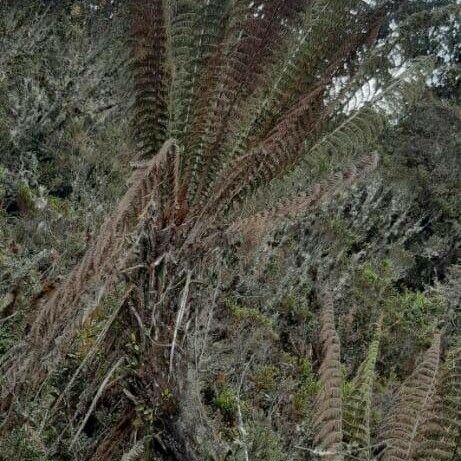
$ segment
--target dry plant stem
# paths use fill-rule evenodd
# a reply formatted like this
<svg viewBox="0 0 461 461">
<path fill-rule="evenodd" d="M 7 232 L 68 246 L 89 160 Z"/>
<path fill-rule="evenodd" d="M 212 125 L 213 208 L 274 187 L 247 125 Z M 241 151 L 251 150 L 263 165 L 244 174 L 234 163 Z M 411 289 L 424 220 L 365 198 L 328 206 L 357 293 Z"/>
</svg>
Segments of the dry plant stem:
<svg viewBox="0 0 461 461">
<path fill-rule="evenodd" d="M 92 358 L 101 344 L 125 302 L 128 298 L 132 291 L 133 287 L 132 286 L 125 294 L 121 303 L 120 302 L 105 324 L 103 329 L 98 336 L 93 346 L 86 356 L 85 356 L 67 384 L 65 388 L 59 396 L 53 406 L 46 412 L 41 424 L 40 433 L 42 432 L 49 417 L 52 417 L 62 400 L 72 387 L 75 381 L 85 366 Z"/>
<path fill-rule="evenodd" d="M 187 306 L 188 297 L 189 293 L 189 288 L 192 274 L 190 270 L 189 270 L 186 277 L 186 280 L 181 299 L 176 319 L 171 348 L 170 354 L 169 365 L 169 371 L 170 377 L 173 370 L 173 365 L 175 348 L 178 332 L 181 326 L 182 322 Z"/>
</svg>

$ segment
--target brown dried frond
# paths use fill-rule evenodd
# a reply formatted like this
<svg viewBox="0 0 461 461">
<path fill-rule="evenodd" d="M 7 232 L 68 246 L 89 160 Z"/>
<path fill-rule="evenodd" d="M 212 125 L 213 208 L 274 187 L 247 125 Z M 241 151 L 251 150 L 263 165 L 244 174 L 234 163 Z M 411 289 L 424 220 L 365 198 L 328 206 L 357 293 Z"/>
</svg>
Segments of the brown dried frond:
<svg viewBox="0 0 461 461">
<path fill-rule="evenodd" d="M 382 457 L 383 461 L 409 461 L 416 447 L 419 434 L 433 402 L 440 357 L 441 337 L 440 333 L 435 333 L 431 347 L 427 350 L 421 363 L 402 385 L 398 393 L 394 404 L 384 424 L 384 428 L 379 437 L 380 442 L 385 446 Z"/>
<path fill-rule="evenodd" d="M 342 399 L 341 390 L 342 382 L 340 358 L 340 342 L 335 326 L 333 301 L 329 293 L 323 293 L 322 298 L 321 325 L 320 338 L 322 353 L 322 361 L 319 372 L 319 378 L 321 387 L 316 399 L 313 422 L 314 436 L 314 446 L 316 451 L 323 454 L 322 459 L 334 461 L 338 459 L 342 451 Z"/>
<path fill-rule="evenodd" d="M 449 353 L 445 362 L 439 373 L 436 392 L 431 400 L 431 404 L 422 424 L 421 430 L 418 435 L 418 442 L 410 458 L 415 461 L 447 461 L 457 459 L 461 456 L 461 372 L 461 348 L 458 347 Z"/>
</svg>

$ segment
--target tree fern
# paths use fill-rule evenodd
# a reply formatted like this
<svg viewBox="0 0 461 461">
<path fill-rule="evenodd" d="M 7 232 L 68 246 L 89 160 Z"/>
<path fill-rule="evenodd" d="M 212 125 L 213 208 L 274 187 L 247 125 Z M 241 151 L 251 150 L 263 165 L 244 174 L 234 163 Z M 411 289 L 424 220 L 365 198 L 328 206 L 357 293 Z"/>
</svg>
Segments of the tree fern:
<svg viewBox="0 0 461 461">
<path fill-rule="evenodd" d="M 335 0 L 223 0 L 134 0 L 129 3 L 131 25 L 129 66 L 133 77 L 132 112 L 132 138 L 141 161 L 124 195 L 79 263 L 37 314 L 30 317 L 30 331 L 17 357 L 1 368 L 11 385 L 7 391 L 16 403 L 19 385 L 28 396 L 38 389 L 70 349 L 72 340 L 85 317 L 119 281 L 127 279 L 138 288 L 136 317 L 139 325 L 149 322 L 150 341 L 145 341 L 132 386 L 165 420 L 167 429 L 173 429 L 171 414 L 161 414 L 162 391 L 175 387 L 174 377 L 168 373 L 168 366 L 184 348 L 172 346 L 170 357 L 164 345 L 179 344 L 191 322 L 179 322 L 186 314 L 186 299 L 178 303 L 178 289 L 186 273 L 191 274 L 212 255 L 222 230 L 233 230 L 242 225 L 242 202 L 275 183 L 285 196 L 256 216 L 275 220 L 302 213 L 332 196 L 376 166 L 376 157 L 365 151 L 378 136 L 385 121 L 407 101 L 402 94 L 416 83 L 407 73 L 391 75 L 386 83 L 380 82 L 378 94 L 359 105 L 354 104 L 365 77 L 369 80 L 379 73 L 363 56 L 371 49 L 389 51 L 376 44 L 383 25 L 402 2 L 391 1 Z M 332 299 L 325 293 L 322 310 L 320 388 L 314 418 L 315 452 L 330 460 L 343 458 L 343 416 L 341 390 L 340 343 L 335 329 Z M 436 401 L 433 395 L 440 343 L 438 335 L 424 361 L 404 385 L 389 419 L 389 429 L 383 434 L 387 459 L 407 459 L 413 451 L 422 425 L 420 416 Z M 345 416 L 346 441 L 365 447 L 369 440 L 370 395 L 378 345 L 376 338 L 354 384 L 353 400 L 365 399 L 360 412 L 348 402 Z M 335 156 L 355 166 L 314 187 L 316 174 L 309 175 L 309 183 L 292 181 L 309 173 L 309 166 L 325 161 L 328 170 Z M 345 72 L 350 75 L 345 89 L 332 97 L 332 91 Z M 123 394 L 119 380 L 114 382 L 110 392 Z M 366 153 L 363 163 L 356 159 Z"/>
</svg>

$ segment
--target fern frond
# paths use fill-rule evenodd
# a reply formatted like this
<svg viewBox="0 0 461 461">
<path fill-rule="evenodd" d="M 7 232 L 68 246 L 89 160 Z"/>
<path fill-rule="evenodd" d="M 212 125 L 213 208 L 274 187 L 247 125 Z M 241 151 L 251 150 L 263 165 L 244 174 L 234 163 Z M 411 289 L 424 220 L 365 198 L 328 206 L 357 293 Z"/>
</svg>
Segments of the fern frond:
<svg viewBox="0 0 461 461">
<path fill-rule="evenodd" d="M 168 97 L 170 86 L 171 72 L 170 63 L 168 58 L 169 48 L 166 23 L 168 13 L 163 0 L 135 0 L 132 4 L 132 23 L 131 40 L 132 46 L 130 64 L 133 77 L 134 89 L 134 99 L 132 105 L 132 119 L 133 135 L 138 145 L 140 156 L 147 157 L 154 155 L 166 139 L 169 116 L 168 109 Z"/>
<path fill-rule="evenodd" d="M 449 353 L 445 362 L 439 373 L 437 391 L 433 397 L 431 407 L 423 423 L 418 439 L 418 443 L 413 452 L 411 459 L 415 461 L 447 461 L 457 459 L 461 456 L 461 348 L 458 347 Z"/>
<path fill-rule="evenodd" d="M 435 389 L 440 358 L 441 334 L 435 333 L 431 347 L 427 350 L 422 361 L 416 369 L 403 384 L 399 391 L 395 402 L 385 422 L 384 429 L 379 438 L 385 447 L 383 453 L 382 461 L 408 461 L 416 447 L 417 440 L 426 416 L 430 410 Z"/>
<path fill-rule="evenodd" d="M 210 57 L 215 52 L 220 37 L 223 19 L 228 7 L 226 2 L 219 0 L 209 0 L 205 2 L 199 2 L 188 0 L 178 0 L 175 5 L 172 15 L 171 24 L 172 56 L 175 68 L 170 97 L 172 103 L 171 112 L 172 116 L 169 129 L 170 136 L 178 139 L 180 144 L 190 146 L 188 138 L 191 134 L 193 122 L 197 109 L 197 104 L 200 99 L 200 94 L 203 90 L 201 79 L 204 75 L 204 68 Z"/>
<path fill-rule="evenodd" d="M 275 203 L 264 203 L 264 211 L 259 213 L 252 209 L 250 210 L 251 216 L 237 219 L 230 225 L 229 230 L 231 234 L 238 233 L 249 236 L 253 239 L 259 240 L 262 234 L 267 232 L 276 226 L 285 219 L 293 219 L 302 215 L 308 210 L 321 204 L 329 201 L 356 182 L 365 177 L 377 167 L 379 159 L 378 154 L 364 156 L 355 164 L 344 172 L 338 172 L 333 174 L 327 179 L 310 187 L 308 191 L 299 194 L 292 197 L 284 197 Z"/>
<path fill-rule="evenodd" d="M 244 111 L 247 107 L 247 100 L 262 87 L 267 84 L 267 69 L 271 67 L 278 57 L 279 50 L 285 47 L 285 38 L 300 12 L 302 3 L 300 0 L 271 0 L 252 2 L 239 26 L 238 40 L 231 47 L 226 55 L 226 60 L 223 66 L 218 93 L 215 97 L 220 101 L 215 104 L 213 122 L 208 133 L 209 135 L 202 145 L 203 152 L 202 156 L 201 179 L 196 194 L 206 193 L 210 183 L 226 155 L 224 146 L 229 139 L 233 139 Z"/>
<path fill-rule="evenodd" d="M 364 361 L 361 365 L 352 383 L 352 388 L 349 396 L 344 402 L 344 428 L 345 442 L 347 446 L 346 453 L 350 454 L 350 459 L 346 454 L 346 459 L 368 461 L 371 457 L 371 448 L 370 426 L 373 386 L 375 378 L 375 369 L 382 332 L 382 314 L 378 321 L 374 337 L 369 347 L 367 355 Z"/>
<path fill-rule="evenodd" d="M 237 159 L 221 172 L 215 182 L 215 187 L 210 195 L 212 199 L 208 206 L 215 210 L 238 200 L 261 183 L 266 183 L 275 178 L 283 176 L 287 170 L 294 167 L 306 153 L 304 144 L 306 139 L 319 137 L 326 120 L 330 114 L 331 108 L 323 106 L 323 100 L 328 80 L 327 77 L 324 82 L 319 84 L 306 95 L 300 98 L 296 104 L 281 117 L 277 124 L 260 144 L 249 152 Z M 358 137 L 353 133 L 368 130 L 370 125 L 361 128 L 358 118 L 352 130 L 353 121 L 342 128 L 341 134 Z M 355 48 L 351 46 L 346 52 L 351 52 Z M 339 59 L 338 65 L 343 60 Z"/>
<path fill-rule="evenodd" d="M 315 402 L 315 411 L 313 420 L 314 444 L 315 451 L 326 453 L 323 459 L 333 461 L 339 460 L 342 449 L 342 441 L 343 437 L 342 424 L 342 399 L 341 390 L 342 380 L 340 358 L 340 342 L 335 326 L 333 301 L 330 295 L 325 292 L 322 301 L 320 341 L 322 349 L 322 361 L 319 372 L 320 389 Z"/>
</svg>

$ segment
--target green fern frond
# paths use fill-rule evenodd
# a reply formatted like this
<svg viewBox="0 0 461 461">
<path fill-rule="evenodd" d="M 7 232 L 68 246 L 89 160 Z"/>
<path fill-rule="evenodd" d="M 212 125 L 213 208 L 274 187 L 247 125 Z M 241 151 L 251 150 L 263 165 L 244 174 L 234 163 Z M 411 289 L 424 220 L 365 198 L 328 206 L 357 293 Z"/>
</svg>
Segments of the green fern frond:
<svg viewBox="0 0 461 461">
<path fill-rule="evenodd" d="M 344 403 L 344 431 L 346 447 L 346 459 L 353 460 L 361 460 L 366 461 L 371 459 L 371 450 L 370 423 L 371 415 L 373 386 L 375 378 L 375 369 L 382 332 L 382 314 L 378 321 L 374 337 L 369 347 L 367 355 L 364 361 L 361 365 L 352 383 L 352 388 L 350 393 Z"/>
<path fill-rule="evenodd" d="M 353 111 L 334 128 L 308 149 L 306 159 L 328 154 L 333 156 L 335 152 L 340 152 L 342 156 L 350 157 L 361 151 L 364 147 L 374 143 L 382 131 L 390 114 L 400 114 L 405 106 L 413 104 L 420 99 L 425 82 L 432 68 L 432 59 L 419 59 L 414 61 L 385 87 L 380 89 L 369 99 L 359 90 L 349 99 L 341 103 L 341 107 L 332 112 L 341 114 L 351 109 L 351 101 L 357 99 L 362 100 L 360 107 Z"/>
<path fill-rule="evenodd" d="M 377 155 L 367 155 L 343 172 L 338 172 L 331 174 L 329 178 L 308 188 L 308 191 L 290 197 L 286 195 L 277 201 L 269 200 L 265 201 L 262 207 L 264 211 L 257 212 L 254 207 L 248 205 L 244 207 L 244 211 L 239 210 L 238 216 L 245 215 L 248 217 L 243 217 L 230 216 L 230 223 L 229 230 L 231 234 L 240 233 L 243 235 L 251 235 L 260 237 L 278 225 L 285 219 L 294 219 L 305 214 L 307 210 L 311 209 L 331 200 L 353 184 L 365 177 L 377 167 L 379 159 Z"/>
<path fill-rule="evenodd" d="M 435 333 L 431 347 L 427 350 L 422 361 L 413 373 L 409 376 L 400 389 L 395 402 L 386 420 L 379 438 L 384 447 L 382 461 L 409 461 L 417 445 L 418 437 L 425 419 L 430 410 L 434 395 L 440 358 L 441 334 Z"/>
<path fill-rule="evenodd" d="M 271 68 L 278 58 L 280 49 L 285 48 L 285 42 L 289 30 L 298 17 L 303 3 L 299 0 L 272 0 L 251 2 L 251 7 L 246 9 L 239 28 L 237 39 L 233 41 L 228 53 L 224 64 L 217 95 L 218 101 L 215 106 L 213 123 L 208 133 L 209 135 L 202 145 L 202 176 L 196 195 L 206 194 L 210 180 L 221 167 L 222 161 L 227 155 L 225 147 L 227 141 L 233 140 L 239 125 L 238 121 L 242 119 L 247 108 L 247 101 L 262 87 L 267 85 L 267 69 Z"/>
<path fill-rule="evenodd" d="M 233 201 L 239 200 L 248 192 L 260 185 L 283 175 L 303 158 L 316 157 L 320 150 L 337 151 L 342 148 L 351 153 L 357 151 L 356 146 L 363 148 L 372 138 L 376 139 L 383 125 L 380 119 L 383 108 L 389 108 L 398 101 L 407 101 L 402 96 L 407 85 L 406 81 L 415 69 L 413 68 L 400 76 L 365 107 L 353 113 L 331 131 L 325 130 L 325 123 L 332 109 L 323 105 L 323 99 L 327 84 L 320 84 L 308 94 L 303 96 L 290 110 L 286 112 L 266 138 L 256 147 L 234 161 L 217 177 L 213 191 L 210 196 L 212 201 L 207 205 L 213 209 L 224 208 Z M 305 151 L 305 141 L 316 137 L 320 140 Z"/>
<path fill-rule="evenodd" d="M 169 131 L 171 137 L 177 138 L 180 144 L 190 146 L 188 138 L 192 134 L 192 123 L 197 114 L 197 105 L 200 100 L 200 94 L 203 90 L 203 86 L 204 68 L 210 57 L 215 51 L 218 44 L 223 18 L 228 8 L 227 3 L 220 0 L 209 0 L 205 2 L 197 2 L 189 0 L 176 1 L 171 20 L 171 37 L 174 72 L 170 98 L 172 106 L 170 110 L 171 116 Z"/>
</svg>

